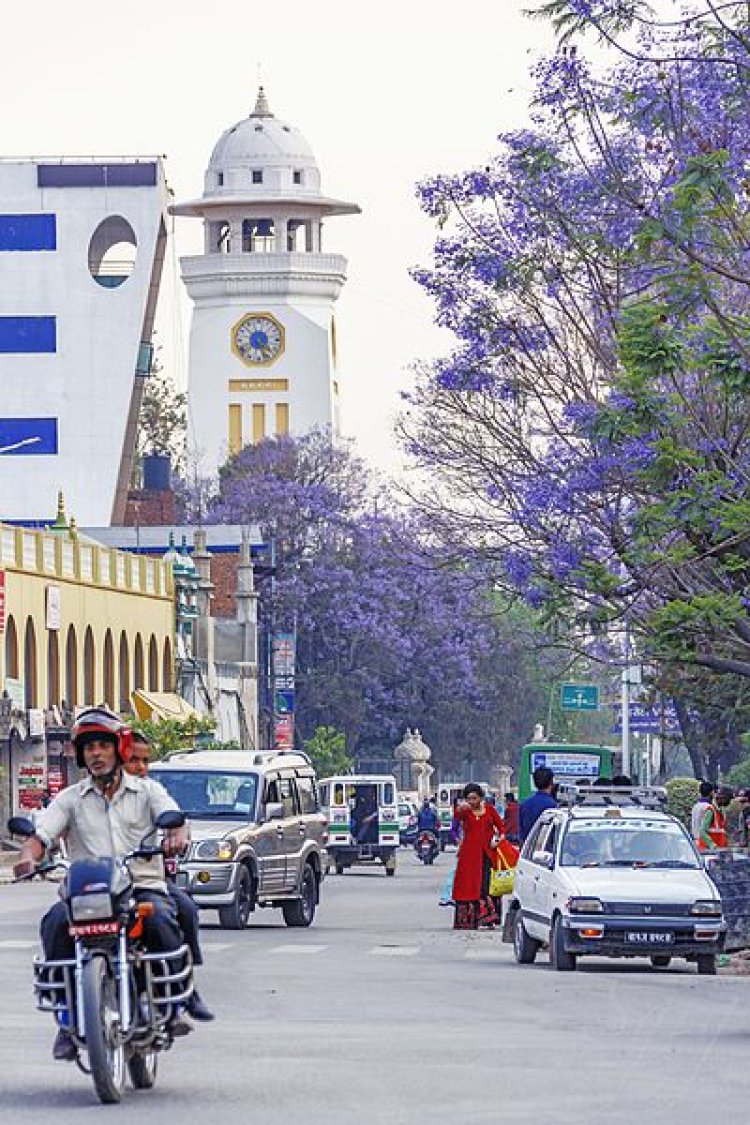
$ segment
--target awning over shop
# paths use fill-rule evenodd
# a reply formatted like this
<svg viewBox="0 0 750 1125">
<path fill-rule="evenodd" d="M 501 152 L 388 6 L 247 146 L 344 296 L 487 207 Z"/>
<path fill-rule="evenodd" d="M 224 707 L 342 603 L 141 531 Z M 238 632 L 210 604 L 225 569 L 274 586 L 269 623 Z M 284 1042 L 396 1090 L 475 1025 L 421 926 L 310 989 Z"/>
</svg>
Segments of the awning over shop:
<svg viewBox="0 0 750 1125">
<path fill-rule="evenodd" d="M 160 720 L 169 719 L 184 722 L 192 718 L 202 719 L 202 715 L 185 700 L 175 693 L 146 691 L 141 688 L 131 693 L 131 699 L 135 713 L 141 720 Z"/>
</svg>

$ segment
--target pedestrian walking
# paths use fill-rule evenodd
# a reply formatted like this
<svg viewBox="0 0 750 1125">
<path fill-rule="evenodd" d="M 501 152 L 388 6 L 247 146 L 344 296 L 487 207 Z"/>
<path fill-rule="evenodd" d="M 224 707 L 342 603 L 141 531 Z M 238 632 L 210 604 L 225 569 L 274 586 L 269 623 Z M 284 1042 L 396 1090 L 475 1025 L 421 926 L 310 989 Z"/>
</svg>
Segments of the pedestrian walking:
<svg viewBox="0 0 750 1125">
<path fill-rule="evenodd" d="M 489 893 L 490 872 L 498 865 L 497 843 L 504 833 L 504 824 L 496 809 L 485 802 L 481 787 L 475 783 L 468 783 L 463 790 L 463 802 L 457 803 L 455 815 L 462 829 L 462 838 L 459 850 L 453 888 L 453 898 L 455 905 L 454 929 L 477 929 L 481 925 L 493 925 L 499 919 Z"/>
<path fill-rule="evenodd" d="M 735 793 L 730 787 L 720 786 L 704 814 L 697 843 L 700 850 L 704 852 L 713 852 L 730 847 L 727 827 L 727 819 L 725 811 L 733 799 Z"/>
<path fill-rule="evenodd" d="M 521 844 L 525 841 L 537 820 L 546 809 L 556 807 L 557 802 L 553 795 L 554 781 L 553 771 L 547 767 L 538 767 L 534 771 L 532 776 L 536 791 L 534 794 L 521 803 L 519 811 L 519 834 Z"/>
<path fill-rule="evenodd" d="M 700 782 L 699 793 L 699 797 L 693 806 L 691 812 L 691 833 L 693 838 L 697 843 L 699 839 L 704 816 L 711 803 L 711 801 L 716 790 L 716 785 L 709 781 L 704 780 Z"/>
<path fill-rule="evenodd" d="M 520 807 L 513 792 L 508 792 L 506 796 L 505 806 L 503 818 L 505 826 L 505 832 L 508 840 L 514 844 L 518 844 L 519 840 L 519 813 Z"/>
</svg>

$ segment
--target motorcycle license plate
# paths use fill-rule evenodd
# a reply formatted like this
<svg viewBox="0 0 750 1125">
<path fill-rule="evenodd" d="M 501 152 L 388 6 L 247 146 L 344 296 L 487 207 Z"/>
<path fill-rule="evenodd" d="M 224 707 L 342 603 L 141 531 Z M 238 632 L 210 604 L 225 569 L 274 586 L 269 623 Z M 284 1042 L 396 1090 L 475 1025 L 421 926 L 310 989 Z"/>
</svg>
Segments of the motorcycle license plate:
<svg viewBox="0 0 750 1125">
<path fill-rule="evenodd" d="M 673 944 L 675 940 L 675 935 L 671 932 L 659 932 L 635 931 L 626 933 L 626 941 L 632 944 L 665 945 Z"/>
<path fill-rule="evenodd" d="M 95 922 L 84 924 L 71 924 L 69 927 L 69 934 L 73 937 L 80 937 L 97 935 L 116 934 L 119 930 L 119 924 L 116 920 L 106 922 Z"/>
</svg>

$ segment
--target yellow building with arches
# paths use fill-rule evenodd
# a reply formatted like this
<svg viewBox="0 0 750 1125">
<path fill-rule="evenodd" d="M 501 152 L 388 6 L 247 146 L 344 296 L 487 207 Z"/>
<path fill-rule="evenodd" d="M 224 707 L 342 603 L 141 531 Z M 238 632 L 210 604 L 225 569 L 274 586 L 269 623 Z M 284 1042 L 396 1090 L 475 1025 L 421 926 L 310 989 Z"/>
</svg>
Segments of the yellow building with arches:
<svg viewBox="0 0 750 1125">
<path fill-rule="evenodd" d="M 24 778 L 38 781 L 42 760 L 47 758 L 46 729 L 55 729 L 59 754 L 65 727 L 78 707 L 104 703 L 118 711 L 130 711 L 132 690 L 172 691 L 174 678 L 175 612 L 172 567 L 161 560 L 111 549 L 77 535 L 75 528 L 68 528 L 61 508 L 55 528 L 37 530 L 0 524 L 0 572 L 4 586 L 4 611 L 0 625 L 0 689 L 4 694 L 0 717 L 0 816 L 18 807 Z"/>
</svg>

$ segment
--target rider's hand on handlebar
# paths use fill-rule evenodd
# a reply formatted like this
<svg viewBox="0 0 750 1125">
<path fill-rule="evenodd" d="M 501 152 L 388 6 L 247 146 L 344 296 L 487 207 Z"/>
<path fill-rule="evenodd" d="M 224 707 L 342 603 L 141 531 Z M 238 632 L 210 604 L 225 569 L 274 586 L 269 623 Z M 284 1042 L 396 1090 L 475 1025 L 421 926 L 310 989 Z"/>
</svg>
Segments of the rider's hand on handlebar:
<svg viewBox="0 0 750 1125">
<path fill-rule="evenodd" d="M 183 826 L 169 831 L 164 834 L 163 849 L 166 857 L 170 857 L 179 855 L 186 850 L 189 840 L 187 826 Z"/>
</svg>

